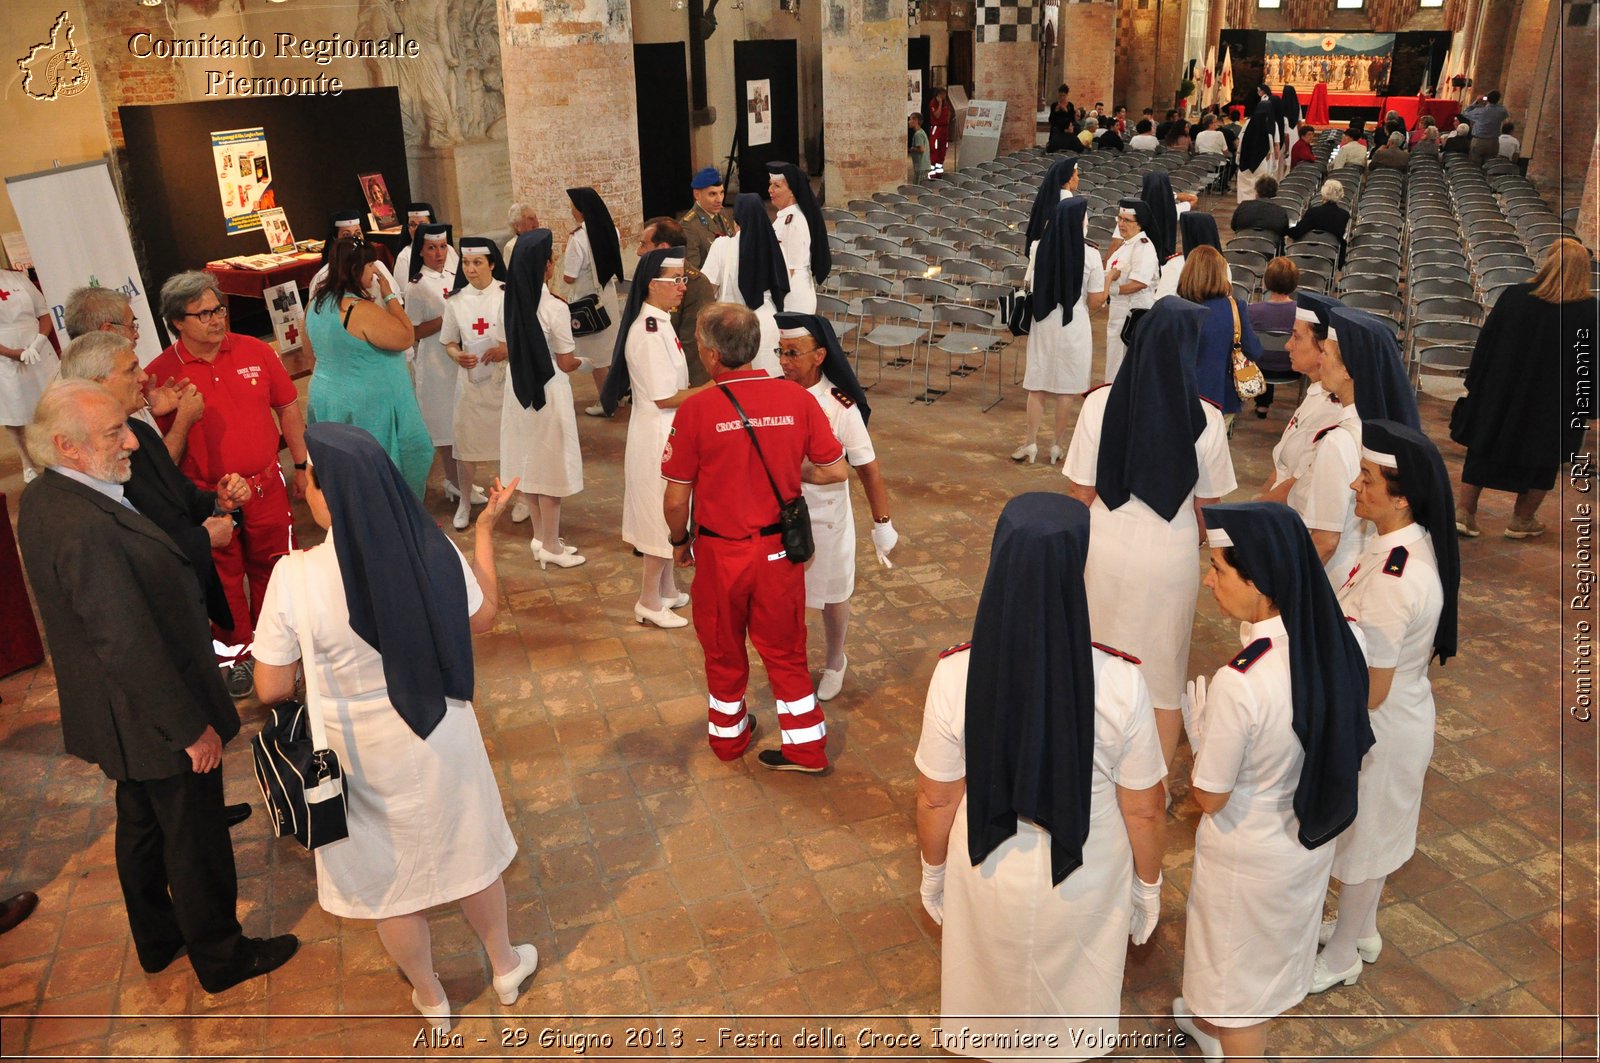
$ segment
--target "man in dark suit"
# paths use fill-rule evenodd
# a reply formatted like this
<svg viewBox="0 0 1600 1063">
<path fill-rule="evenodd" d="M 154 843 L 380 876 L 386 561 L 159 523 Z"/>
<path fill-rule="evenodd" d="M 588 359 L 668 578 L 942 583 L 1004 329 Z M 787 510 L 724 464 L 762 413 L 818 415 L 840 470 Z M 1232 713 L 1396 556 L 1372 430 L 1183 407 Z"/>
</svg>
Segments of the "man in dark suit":
<svg viewBox="0 0 1600 1063">
<path fill-rule="evenodd" d="M 120 403 L 106 389 L 85 380 L 65 380 L 52 385 L 41 399 L 26 435 L 49 468 L 25 490 L 20 503 L 18 538 L 52 651 L 66 752 L 98 765 L 116 784 L 116 861 L 140 966 L 150 973 L 164 969 L 186 949 L 201 986 L 214 994 L 280 967 L 299 947 L 293 934 L 258 940 L 245 937 L 236 916 L 237 879 L 224 811 L 221 766 L 223 744 L 240 730 L 240 721 L 214 664 L 201 589 L 188 556 L 126 498 L 123 487 L 132 475 L 131 455 L 139 446 Z"/>
</svg>

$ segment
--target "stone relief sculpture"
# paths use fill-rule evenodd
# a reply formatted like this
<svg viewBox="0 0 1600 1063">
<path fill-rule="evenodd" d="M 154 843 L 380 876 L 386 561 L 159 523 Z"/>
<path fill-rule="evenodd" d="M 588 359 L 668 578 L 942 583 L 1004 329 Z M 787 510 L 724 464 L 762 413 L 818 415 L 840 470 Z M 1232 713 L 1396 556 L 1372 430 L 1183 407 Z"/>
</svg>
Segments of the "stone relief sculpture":
<svg viewBox="0 0 1600 1063">
<path fill-rule="evenodd" d="M 498 135 L 505 115 L 498 20 L 495 0 L 360 0 L 357 18 L 357 36 L 375 38 L 401 32 L 418 43 L 420 52 L 416 59 L 368 61 L 374 83 L 398 86 L 406 141 L 414 147 L 439 148 Z"/>
</svg>

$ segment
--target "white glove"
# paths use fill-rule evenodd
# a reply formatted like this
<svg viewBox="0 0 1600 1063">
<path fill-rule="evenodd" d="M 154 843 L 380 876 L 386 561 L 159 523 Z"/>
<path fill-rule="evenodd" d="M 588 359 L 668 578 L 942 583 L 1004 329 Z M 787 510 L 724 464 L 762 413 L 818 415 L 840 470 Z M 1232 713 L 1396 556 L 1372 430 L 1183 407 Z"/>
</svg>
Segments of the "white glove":
<svg viewBox="0 0 1600 1063">
<path fill-rule="evenodd" d="M 922 875 L 920 893 L 922 903 L 925 909 L 936 924 L 943 925 L 943 915 L 944 887 L 946 864 L 933 866 L 921 859 Z"/>
<path fill-rule="evenodd" d="M 1185 731 L 1194 754 L 1198 757 L 1204 726 L 1204 714 L 1207 692 L 1206 677 L 1202 674 L 1186 684 L 1186 691 L 1180 706 Z"/>
<path fill-rule="evenodd" d="M 899 536 L 891 521 L 887 521 L 881 524 L 874 524 L 871 533 L 872 541 L 879 561 L 884 567 L 893 569 L 893 565 L 889 558 L 890 553 L 898 542 Z"/>
<path fill-rule="evenodd" d="M 1162 877 L 1159 873 L 1155 883 L 1144 883 L 1135 872 L 1132 877 L 1132 896 L 1134 907 L 1130 929 L 1130 939 L 1134 945 L 1142 945 L 1150 938 L 1159 921 L 1161 904 L 1160 899 Z"/>
<path fill-rule="evenodd" d="M 43 333 L 36 335 L 32 342 L 23 349 L 20 360 L 22 364 L 30 366 L 38 364 L 42 359 L 45 352 L 52 349 L 48 339 Z"/>
</svg>

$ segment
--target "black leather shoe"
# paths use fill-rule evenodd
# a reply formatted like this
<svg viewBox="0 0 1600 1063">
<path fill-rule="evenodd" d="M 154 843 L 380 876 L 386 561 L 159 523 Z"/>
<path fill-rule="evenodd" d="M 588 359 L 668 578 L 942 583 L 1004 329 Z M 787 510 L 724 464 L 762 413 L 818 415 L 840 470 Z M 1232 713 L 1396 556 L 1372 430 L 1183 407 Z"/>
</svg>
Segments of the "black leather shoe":
<svg viewBox="0 0 1600 1063">
<path fill-rule="evenodd" d="M 38 896 L 29 890 L 0 901 L 0 934 L 10 931 L 27 919 L 37 907 L 39 900 Z"/>
<path fill-rule="evenodd" d="M 249 819 L 253 810 L 251 805 L 247 803 L 225 805 L 224 812 L 224 820 L 227 827 L 231 828 Z"/>
<path fill-rule="evenodd" d="M 201 985 L 208 993 L 217 994 L 246 981 L 266 974 L 280 967 L 294 955 L 299 946 L 299 939 L 291 933 L 264 939 L 244 939 L 249 957 L 242 966 L 219 981 L 208 985 L 202 978 Z"/>
<path fill-rule="evenodd" d="M 142 956 L 140 960 L 141 968 L 147 973 L 153 974 L 162 972 L 180 957 L 185 955 L 187 951 L 186 945 L 181 943 L 162 959 L 147 962 Z"/>
</svg>

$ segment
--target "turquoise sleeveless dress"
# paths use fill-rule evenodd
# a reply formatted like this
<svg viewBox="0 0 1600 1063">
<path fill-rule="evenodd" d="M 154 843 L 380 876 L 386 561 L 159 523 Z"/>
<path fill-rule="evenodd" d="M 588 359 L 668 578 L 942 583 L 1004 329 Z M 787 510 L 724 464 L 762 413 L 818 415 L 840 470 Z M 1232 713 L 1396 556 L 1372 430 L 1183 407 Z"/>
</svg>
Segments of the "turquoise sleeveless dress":
<svg viewBox="0 0 1600 1063">
<path fill-rule="evenodd" d="M 314 299 L 306 312 L 306 327 L 315 351 L 316 362 L 309 388 L 308 423 L 328 422 L 349 424 L 364 428 L 374 436 L 419 498 L 423 497 L 435 450 L 423 420 L 403 352 L 385 351 L 345 331 L 337 302 L 330 299 L 319 303 Z"/>
</svg>

